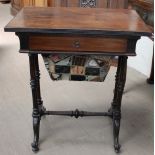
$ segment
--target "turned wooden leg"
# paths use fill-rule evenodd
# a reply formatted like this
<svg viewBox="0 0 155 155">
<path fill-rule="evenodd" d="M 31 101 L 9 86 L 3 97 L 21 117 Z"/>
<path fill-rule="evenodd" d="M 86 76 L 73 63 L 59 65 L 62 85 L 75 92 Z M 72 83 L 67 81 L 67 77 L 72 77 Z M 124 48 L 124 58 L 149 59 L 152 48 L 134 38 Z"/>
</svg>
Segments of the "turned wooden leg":
<svg viewBox="0 0 155 155">
<path fill-rule="evenodd" d="M 41 102 L 40 103 L 41 99 L 40 95 L 39 90 L 40 92 L 39 87 L 40 89 L 39 82 L 39 78 L 38 74 L 39 69 L 38 64 L 38 55 L 36 54 L 31 54 L 29 55 L 30 71 L 31 81 L 30 83 L 32 91 L 33 105 L 33 111 L 32 115 L 33 119 L 33 123 L 34 139 L 32 145 L 32 150 L 35 152 L 37 152 L 39 149 L 38 145 L 39 141 L 39 133 L 40 123 L 41 115 L 39 107 L 42 103 Z"/>
<path fill-rule="evenodd" d="M 37 100 L 39 111 L 41 115 L 46 111 L 45 107 L 43 106 L 43 102 L 41 97 L 40 84 L 40 73 L 38 59 L 38 55 L 35 61 L 37 62 L 35 62 L 36 68 L 35 74 L 36 73 L 35 75 L 36 79 L 37 86 L 36 84 L 37 90 Z"/>
<path fill-rule="evenodd" d="M 120 147 L 121 147 L 119 143 L 119 133 L 120 129 L 121 115 L 121 105 L 122 97 L 123 93 L 126 80 L 127 64 L 127 57 L 125 56 L 120 56 L 118 61 L 118 65 L 116 75 L 116 80 L 115 85 L 114 96 L 113 100 L 112 105 L 109 111 L 110 112 L 112 113 L 113 127 L 114 144 L 114 148 L 117 153 L 120 151 Z"/>
</svg>

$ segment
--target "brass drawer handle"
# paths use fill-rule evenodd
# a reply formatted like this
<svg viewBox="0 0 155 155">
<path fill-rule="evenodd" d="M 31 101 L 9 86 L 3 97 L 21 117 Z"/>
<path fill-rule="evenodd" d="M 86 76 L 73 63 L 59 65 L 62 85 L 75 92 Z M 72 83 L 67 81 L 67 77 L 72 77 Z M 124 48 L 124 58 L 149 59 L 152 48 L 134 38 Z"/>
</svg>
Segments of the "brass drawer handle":
<svg viewBox="0 0 155 155">
<path fill-rule="evenodd" d="M 80 42 L 79 41 L 75 41 L 73 45 L 75 48 L 79 48 L 80 46 Z"/>
</svg>

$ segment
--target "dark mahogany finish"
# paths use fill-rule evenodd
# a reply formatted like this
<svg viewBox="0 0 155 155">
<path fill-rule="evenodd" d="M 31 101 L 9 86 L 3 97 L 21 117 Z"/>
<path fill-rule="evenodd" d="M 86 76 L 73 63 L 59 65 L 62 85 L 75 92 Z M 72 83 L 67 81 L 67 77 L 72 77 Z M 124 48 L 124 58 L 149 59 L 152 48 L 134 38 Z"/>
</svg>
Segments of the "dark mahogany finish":
<svg viewBox="0 0 155 155">
<path fill-rule="evenodd" d="M 63 34 L 61 33 L 70 34 L 75 34 L 84 33 L 88 35 L 94 34 L 95 35 L 128 35 L 132 36 L 150 35 L 150 30 L 146 26 L 139 16 L 134 10 L 119 9 L 115 9 L 83 8 L 67 8 L 63 7 L 55 8 L 56 7 L 50 8 L 27 7 L 22 9 L 16 17 L 5 27 L 5 31 L 21 32 L 48 33 L 52 33 Z"/>
<path fill-rule="evenodd" d="M 16 32 L 20 40 L 20 52 L 29 53 L 31 82 L 33 101 L 33 119 L 34 139 L 32 146 L 33 151 L 38 151 L 40 119 L 44 115 L 55 115 L 74 116 L 75 118 L 87 116 L 109 116 L 113 121 L 114 148 L 116 152 L 120 152 L 119 134 L 121 115 L 121 101 L 126 79 L 127 61 L 128 56 L 136 55 L 135 50 L 137 40 L 143 35 L 147 36 L 151 35 L 150 31 L 136 13 L 136 11 L 120 9 L 120 10 L 89 8 L 57 8 L 42 8 L 26 7 L 5 27 L 5 31 Z M 119 56 L 118 66 L 116 76 L 116 81 L 113 101 L 110 110 L 107 112 L 89 112 L 76 110 L 74 111 L 47 111 L 43 106 L 40 91 L 39 77 L 40 78 L 38 59 L 38 54 L 53 53 L 55 52 L 73 54 L 91 54 L 112 55 Z"/>
<path fill-rule="evenodd" d="M 109 37 L 110 38 L 99 37 L 95 38 L 89 37 L 78 37 L 68 36 L 64 37 L 60 36 L 30 36 L 29 43 L 30 41 L 30 50 L 36 50 L 53 51 L 62 51 L 67 50 L 67 52 L 77 52 L 81 51 L 86 52 L 95 52 L 93 51 L 101 52 L 105 51 L 112 52 L 116 52 L 125 53 L 127 46 L 127 39 L 115 38 L 116 39 Z M 111 44 L 111 46 L 108 45 Z M 61 42 L 61 46 L 60 44 Z"/>
</svg>

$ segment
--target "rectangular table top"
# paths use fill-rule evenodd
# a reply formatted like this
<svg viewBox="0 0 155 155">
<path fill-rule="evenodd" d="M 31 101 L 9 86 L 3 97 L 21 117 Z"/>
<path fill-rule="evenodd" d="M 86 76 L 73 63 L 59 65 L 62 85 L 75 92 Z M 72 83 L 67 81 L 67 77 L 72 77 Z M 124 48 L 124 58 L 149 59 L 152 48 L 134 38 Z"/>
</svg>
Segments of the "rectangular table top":
<svg viewBox="0 0 155 155">
<path fill-rule="evenodd" d="M 109 35 L 115 35 L 146 36 L 150 36 L 151 32 L 139 16 L 134 10 L 120 9 L 114 9 L 92 8 L 69 8 L 57 7 L 59 8 L 51 7 L 25 7 L 19 12 L 15 18 L 11 20 L 7 26 L 5 27 L 5 31 L 18 32 L 27 32 L 38 33 L 69 34 L 77 34 L 82 33 L 80 34 Z"/>
</svg>

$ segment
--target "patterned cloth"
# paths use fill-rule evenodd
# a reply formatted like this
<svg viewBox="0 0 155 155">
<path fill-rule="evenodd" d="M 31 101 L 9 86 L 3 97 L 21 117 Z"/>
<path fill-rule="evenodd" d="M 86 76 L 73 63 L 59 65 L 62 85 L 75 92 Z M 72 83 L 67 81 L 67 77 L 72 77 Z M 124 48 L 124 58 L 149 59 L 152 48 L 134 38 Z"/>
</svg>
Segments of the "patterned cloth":
<svg viewBox="0 0 155 155">
<path fill-rule="evenodd" d="M 110 62 L 112 58 L 113 57 L 107 56 L 91 55 L 75 55 L 57 54 L 44 54 L 43 57 L 44 62 L 47 69 L 52 80 L 63 80 L 82 81 L 95 81 L 100 82 L 104 81 L 107 75 L 110 68 Z"/>
</svg>

